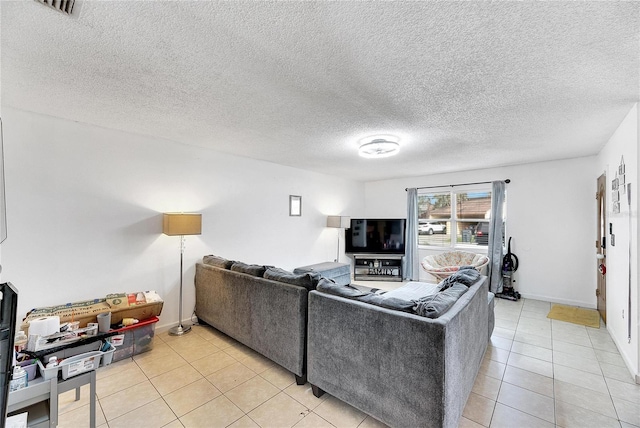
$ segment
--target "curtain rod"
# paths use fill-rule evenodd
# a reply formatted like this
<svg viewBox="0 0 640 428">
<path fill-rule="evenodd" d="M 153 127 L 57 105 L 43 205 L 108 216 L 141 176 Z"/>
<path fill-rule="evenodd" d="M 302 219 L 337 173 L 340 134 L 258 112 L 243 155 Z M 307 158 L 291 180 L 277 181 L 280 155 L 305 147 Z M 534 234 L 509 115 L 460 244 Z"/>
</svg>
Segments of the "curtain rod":
<svg viewBox="0 0 640 428">
<path fill-rule="evenodd" d="M 418 187 L 416 188 L 417 190 L 424 189 L 440 188 L 445 187 L 454 187 L 470 185 L 483 184 L 489 184 L 493 182 L 491 181 L 486 181 L 484 182 L 464 183 L 459 184 L 445 185 L 436 186 Z M 504 182 L 508 184 L 512 180 L 508 179 L 505 179 Z M 405 191 L 409 190 L 405 187 Z"/>
</svg>

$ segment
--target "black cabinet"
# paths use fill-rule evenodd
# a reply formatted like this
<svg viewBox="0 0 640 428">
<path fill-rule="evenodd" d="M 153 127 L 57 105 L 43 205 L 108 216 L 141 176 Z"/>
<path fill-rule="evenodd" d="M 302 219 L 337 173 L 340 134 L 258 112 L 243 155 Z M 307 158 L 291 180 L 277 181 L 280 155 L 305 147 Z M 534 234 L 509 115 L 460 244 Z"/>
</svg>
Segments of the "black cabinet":
<svg viewBox="0 0 640 428">
<path fill-rule="evenodd" d="M 385 255 L 363 254 L 354 254 L 354 280 L 396 281 L 401 283 L 402 279 L 402 255 Z"/>
</svg>

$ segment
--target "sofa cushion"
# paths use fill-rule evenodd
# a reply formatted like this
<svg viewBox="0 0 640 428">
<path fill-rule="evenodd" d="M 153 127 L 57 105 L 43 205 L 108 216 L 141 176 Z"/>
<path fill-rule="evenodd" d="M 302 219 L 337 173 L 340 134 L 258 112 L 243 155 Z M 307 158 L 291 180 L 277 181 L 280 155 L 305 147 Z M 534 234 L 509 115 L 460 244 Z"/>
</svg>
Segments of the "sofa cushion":
<svg viewBox="0 0 640 428">
<path fill-rule="evenodd" d="M 213 255 L 207 255 L 203 257 L 203 263 L 209 265 L 210 265 L 224 269 L 230 269 L 232 265 L 235 262 Z"/>
<path fill-rule="evenodd" d="M 295 268 L 293 271 L 294 274 L 301 274 L 311 272 L 319 273 L 323 277 L 334 280 L 339 285 L 347 285 L 351 283 L 350 264 L 331 262 L 326 262 Z"/>
<path fill-rule="evenodd" d="M 415 306 L 413 309 L 417 315 L 418 315 L 430 318 L 437 318 L 449 310 L 463 294 L 468 291 L 468 287 L 461 283 L 455 283 L 447 288 L 432 295 L 426 296 L 415 301 Z"/>
<path fill-rule="evenodd" d="M 393 290 L 386 292 L 385 297 L 393 297 L 409 301 L 416 300 L 426 296 L 434 294 L 438 292 L 438 286 L 437 284 L 421 282 L 407 282 L 407 283 Z"/>
<path fill-rule="evenodd" d="M 289 284 L 303 287 L 309 290 L 313 290 L 316 289 L 318 282 L 321 277 L 320 273 L 310 272 L 299 274 L 295 274 L 280 268 L 268 267 L 264 273 L 264 278 Z"/>
<path fill-rule="evenodd" d="M 262 265 L 248 264 L 241 262 L 235 261 L 231 266 L 230 270 L 258 277 L 263 277 L 265 271 L 267 267 Z"/>
</svg>

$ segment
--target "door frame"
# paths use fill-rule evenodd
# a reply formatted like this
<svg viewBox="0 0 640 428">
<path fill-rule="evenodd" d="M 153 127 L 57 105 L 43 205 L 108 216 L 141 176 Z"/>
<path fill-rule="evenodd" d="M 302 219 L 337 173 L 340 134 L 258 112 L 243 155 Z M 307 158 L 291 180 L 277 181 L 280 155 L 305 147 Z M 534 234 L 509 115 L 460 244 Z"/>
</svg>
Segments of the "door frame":
<svg viewBox="0 0 640 428">
<path fill-rule="evenodd" d="M 597 180 L 597 191 L 596 195 L 597 205 L 597 217 L 596 264 L 597 286 L 596 292 L 597 304 L 597 309 L 604 323 L 606 324 L 606 258 L 607 236 L 606 199 L 606 171 Z M 601 265 L 605 267 L 601 270 Z"/>
</svg>

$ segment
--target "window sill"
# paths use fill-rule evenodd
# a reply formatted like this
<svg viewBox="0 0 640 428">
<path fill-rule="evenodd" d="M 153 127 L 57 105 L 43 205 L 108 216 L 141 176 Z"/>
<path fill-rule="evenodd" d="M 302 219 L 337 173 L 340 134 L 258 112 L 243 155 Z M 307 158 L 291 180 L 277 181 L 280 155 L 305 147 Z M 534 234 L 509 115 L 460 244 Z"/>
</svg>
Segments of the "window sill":
<svg viewBox="0 0 640 428">
<path fill-rule="evenodd" d="M 472 252 L 480 254 L 488 254 L 488 246 L 464 245 L 448 246 L 444 247 L 440 246 L 431 246 L 419 245 L 417 250 L 438 251 L 442 252 L 453 251 L 457 251 L 455 250 Z"/>
</svg>

